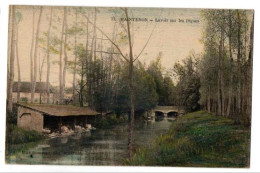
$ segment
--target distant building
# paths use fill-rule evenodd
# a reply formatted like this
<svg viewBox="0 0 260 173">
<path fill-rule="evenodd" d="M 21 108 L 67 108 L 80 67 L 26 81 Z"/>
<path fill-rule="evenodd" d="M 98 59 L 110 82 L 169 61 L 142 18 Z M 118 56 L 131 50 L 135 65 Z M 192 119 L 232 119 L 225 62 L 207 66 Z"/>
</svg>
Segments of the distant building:
<svg viewBox="0 0 260 173">
<path fill-rule="evenodd" d="M 64 125 L 68 127 L 73 128 L 77 125 L 84 127 L 88 124 L 94 122 L 95 118 L 101 114 L 89 108 L 85 107 L 79 107 L 68 105 L 59 105 L 39 104 L 18 104 L 17 122 L 18 126 L 30 130 L 35 130 L 41 133 L 43 129 L 50 129 L 52 132 L 60 130 L 60 127 Z"/>
<path fill-rule="evenodd" d="M 47 83 L 45 82 L 36 82 L 36 84 L 34 96 L 34 103 L 47 103 Z M 31 82 L 21 82 L 20 89 L 20 102 L 31 102 Z M 13 98 L 13 102 L 17 102 L 18 84 L 18 82 L 14 82 L 13 85 L 13 91 L 12 96 Z M 54 103 L 54 93 L 51 85 L 49 85 L 50 91 L 50 95 L 49 97 L 50 103 Z"/>
</svg>

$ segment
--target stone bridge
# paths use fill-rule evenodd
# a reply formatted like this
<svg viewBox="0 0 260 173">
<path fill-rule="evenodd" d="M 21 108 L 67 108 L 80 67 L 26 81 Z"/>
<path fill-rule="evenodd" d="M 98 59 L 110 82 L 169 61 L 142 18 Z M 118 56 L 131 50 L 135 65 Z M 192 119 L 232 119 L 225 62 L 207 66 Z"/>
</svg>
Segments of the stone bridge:
<svg viewBox="0 0 260 173">
<path fill-rule="evenodd" d="M 152 115 L 156 117 L 176 117 L 180 115 L 183 115 L 185 113 L 185 109 L 183 107 L 175 106 L 158 106 L 153 109 L 153 113 Z"/>
</svg>

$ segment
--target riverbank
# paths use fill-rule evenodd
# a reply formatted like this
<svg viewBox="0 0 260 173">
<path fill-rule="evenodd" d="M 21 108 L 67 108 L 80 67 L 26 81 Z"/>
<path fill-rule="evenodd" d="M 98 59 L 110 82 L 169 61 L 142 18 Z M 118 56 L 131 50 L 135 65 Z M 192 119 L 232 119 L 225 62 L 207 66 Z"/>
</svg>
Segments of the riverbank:
<svg viewBox="0 0 260 173">
<path fill-rule="evenodd" d="M 171 127 L 167 133 L 156 138 L 150 148 L 141 148 L 136 152 L 132 161 L 127 161 L 126 165 L 137 165 L 160 166 L 209 167 L 249 167 L 249 162 L 250 154 L 249 156 L 250 140 L 250 129 L 240 126 L 234 124 L 233 120 L 221 117 L 215 116 L 209 113 L 203 111 L 193 112 L 182 117 L 179 117 L 177 121 L 173 123 Z"/>
<path fill-rule="evenodd" d="M 98 128 L 88 133 L 77 134 L 59 137 L 57 138 L 47 138 L 36 143 L 26 143 L 29 145 L 22 145 L 28 149 L 6 156 L 6 163 L 15 164 L 26 164 L 37 165 L 41 164 L 56 165 L 75 165 L 112 166 L 121 166 L 124 164 L 124 160 L 128 157 L 128 150 L 127 146 L 128 142 L 128 122 L 111 126 L 107 129 Z M 160 121 L 144 121 L 136 119 L 134 129 L 134 148 L 149 147 L 153 140 L 157 135 L 164 134 L 168 131 L 172 123 L 166 118 Z"/>
<path fill-rule="evenodd" d="M 8 155 L 11 155 L 17 152 L 25 151 L 26 150 L 32 146 L 30 145 L 33 145 L 39 141 L 44 139 L 45 137 L 41 134 L 35 131 L 27 130 L 20 128 L 13 124 L 7 124 L 6 139 L 6 152 L 8 152 Z"/>
</svg>

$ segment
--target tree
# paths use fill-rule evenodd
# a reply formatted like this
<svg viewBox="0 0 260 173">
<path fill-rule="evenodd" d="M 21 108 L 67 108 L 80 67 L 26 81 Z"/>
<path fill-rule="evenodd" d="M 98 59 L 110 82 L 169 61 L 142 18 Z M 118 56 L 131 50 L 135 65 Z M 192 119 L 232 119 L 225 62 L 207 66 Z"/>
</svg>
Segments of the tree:
<svg viewBox="0 0 260 173">
<path fill-rule="evenodd" d="M 162 105 L 169 106 L 176 105 L 176 100 L 175 98 L 177 93 L 176 91 L 176 87 L 174 86 L 172 78 L 168 75 L 166 75 L 165 77 L 164 75 L 163 81 L 163 85 L 162 89 L 161 98 L 163 98 L 162 103 Z"/>
<path fill-rule="evenodd" d="M 130 95 L 130 115 L 129 134 L 128 148 L 129 152 L 129 158 L 132 159 L 133 155 L 133 138 L 134 118 L 134 113 L 135 109 L 134 104 L 134 92 L 133 77 L 133 73 L 134 63 L 140 56 L 144 50 L 148 43 L 150 39 L 155 28 L 155 26 L 153 29 L 146 43 L 143 48 L 140 52 L 136 57 L 134 57 L 133 52 L 132 45 L 133 47 L 131 31 L 130 26 L 130 22 L 128 19 L 128 10 L 129 9 L 125 8 L 121 10 L 123 10 L 126 19 L 126 34 L 128 39 L 128 43 L 129 51 L 128 57 L 122 53 L 121 49 L 119 47 L 116 43 L 112 41 L 113 40 L 106 35 L 99 27 L 97 27 L 96 23 L 91 22 L 87 16 L 85 16 L 89 22 L 89 23 L 94 25 L 96 29 L 102 33 L 114 46 L 120 54 L 123 59 L 128 63 L 129 67 L 129 78 L 128 82 Z"/>
<path fill-rule="evenodd" d="M 159 99 L 158 102 L 159 105 L 164 105 L 164 101 L 162 100 L 164 100 L 163 87 L 163 74 L 162 76 L 163 71 L 161 63 L 162 53 L 160 52 L 154 61 L 151 62 L 148 67 L 148 70 L 147 70 L 150 75 L 154 78 L 156 85 L 156 91 L 158 94 Z"/>
<path fill-rule="evenodd" d="M 17 66 L 18 78 L 17 93 L 17 101 L 19 104 L 20 98 L 20 93 L 21 81 L 21 77 L 20 62 L 19 56 L 18 41 L 19 36 L 18 33 L 18 25 L 22 19 L 22 14 L 20 12 L 16 12 L 16 18 L 15 22 L 16 30 L 16 40 L 15 44 L 16 44 L 15 46 L 16 50 L 16 54 Z"/>
<path fill-rule="evenodd" d="M 38 46 L 39 38 L 39 32 L 41 20 L 42 13 L 43 7 L 40 7 L 39 17 L 38 19 L 35 40 L 34 56 L 34 67 L 33 84 L 32 89 L 31 102 L 34 102 L 34 95 L 36 86 L 37 72 L 38 69 L 36 68 L 38 68 L 37 63 Z"/>
<path fill-rule="evenodd" d="M 158 95 L 156 91 L 156 84 L 154 78 L 150 75 L 141 62 L 137 62 L 135 66 L 134 67 L 134 75 L 133 77 L 135 82 L 134 85 L 135 94 L 134 96 L 135 108 L 135 112 L 142 112 L 147 111 L 153 108 L 157 105 L 158 101 Z M 119 73 L 119 80 L 117 81 L 117 85 L 118 85 L 116 97 L 114 99 L 113 110 L 119 115 L 123 112 L 129 112 L 130 103 L 129 102 L 130 94 L 128 84 L 129 73 L 128 69 L 128 64 L 124 62 L 117 67 L 117 73 Z"/>
<path fill-rule="evenodd" d="M 47 56 L 47 72 L 46 81 L 47 87 L 46 85 L 47 93 L 47 101 L 48 105 L 50 102 L 50 34 L 52 25 L 53 9 L 54 8 L 50 7 L 50 16 L 48 29 L 47 34 L 47 54 L 46 52 Z"/>
<path fill-rule="evenodd" d="M 39 81 L 41 84 L 42 80 L 42 76 L 43 68 L 45 63 L 45 59 L 46 57 L 45 55 L 42 59 L 42 62 L 41 59 L 40 52 L 38 56 L 39 60 Z M 40 93 L 40 100 L 39 101 L 41 105 L 42 103 L 42 97 L 43 91 L 41 88 Z"/>
<path fill-rule="evenodd" d="M 77 61 L 77 54 L 75 51 L 74 56 L 74 61 L 73 76 L 73 101 L 75 105 L 76 99 L 76 92 L 75 94 L 76 86 L 76 77 Z M 78 18 L 78 12 L 76 8 L 75 11 L 75 25 L 74 40 L 74 48 L 76 51 L 77 41 L 77 31 L 76 33 Z M 87 37 L 87 41 L 88 43 L 88 39 Z M 88 31 L 87 34 L 88 36 Z"/>
<path fill-rule="evenodd" d="M 198 72 L 198 60 L 193 58 L 194 57 L 189 56 L 189 57 L 183 60 L 183 64 L 177 63 L 175 63 L 173 70 L 173 74 L 178 81 L 177 86 L 176 86 L 178 94 L 179 106 L 185 106 L 187 111 L 191 112 L 192 111 L 198 110 L 200 107 L 199 103 L 200 97 L 200 91 L 199 93 L 200 85 L 200 78 Z"/>
<path fill-rule="evenodd" d="M 75 47 L 76 48 L 74 54 L 78 55 L 77 56 L 78 61 L 77 62 L 77 68 L 78 66 L 77 72 L 80 76 L 80 79 L 78 83 L 79 89 L 78 88 L 79 98 L 79 102 L 81 107 L 83 107 L 84 101 L 84 88 L 86 84 L 84 81 L 84 77 L 85 71 L 84 67 L 85 65 L 85 50 L 83 44 L 80 44 Z"/>
<path fill-rule="evenodd" d="M 176 105 L 176 98 L 175 100 L 176 94 L 176 89 L 173 83 L 173 81 L 171 77 L 166 73 L 161 64 L 162 53 L 160 51 L 159 53 L 155 60 L 150 63 L 148 67 L 147 71 L 153 78 L 155 82 L 156 86 L 156 91 L 158 95 L 159 99 L 158 101 L 158 105 L 165 106 Z"/>
<path fill-rule="evenodd" d="M 247 72 L 247 81 L 246 79 L 247 84 L 246 87 L 247 85 L 246 92 L 247 90 L 246 97 L 246 101 L 245 106 L 246 106 L 245 110 L 246 118 L 246 122 L 245 122 L 247 126 L 250 126 L 251 124 L 251 116 L 252 98 L 252 77 L 253 59 L 253 47 L 254 29 L 254 13 L 253 16 L 251 23 L 250 34 L 250 39 L 249 52 L 247 64 L 248 65 Z"/>
<path fill-rule="evenodd" d="M 8 83 L 7 100 L 7 109 L 10 111 L 12 111 L 13 107 L 12 92 L 13 88 L 14 70 L 15 51 L 15 20 L 16 9 L 15 11 L 15 6 L 11 6 L 10 8 L 11 16 L 12 23 L 11 38 L 11 44 L 10 61 L 10 65 L 9 70 L 10 68 L 8 79 Z"/>
<path fill-rule="evenodd" d="M 60 37 L 60 43 L 59 58 L 59 100 L 60 104 L 63 103 L 64 95 L 64 88 L 63 79 L 62 66 L 63 68 L 62 61 L 63 63 L 62 58 L 63 42 L 63 38 L 65 26 L 66 12 L 66 7 L 64 7 L 63 14 L 63 18 L 62 29 Z"/>
<path fill-rule="evenodd" d="M 31 102 L 33 102 L 34 96 L 33 86 L 34 80 L 34 76 L 33 78 L 34 74 L 33 67 L 34 67 L 33 58 L 34 47 L 35 35 L 34 36 L 35 32 L 35 10 L 33 6 L 33 10 L 32 14 L 33 12 L 32 17 L 33 15 L 32 19 L 33 17 L 32 22 L 32 37 L 30 53 L 30 75 L 31 87 L 30 85 L 31 89 L 30 87 L 31 91 Z"/>
<path fill-rule="evenodd" d="M 64 52 L 64 60 L 63 73 L 62 77 L 63 77 L 62 81 L 62 85 L 63 85 L 61 89 L 62 90 L 64 90 L 66 86 L 66 76 L 67 64 L 68 60 L 67 49 L 67 37 L 68 33 L 67 35 L 68 30 L 67 17 L 67 7 L 64 7 L 64 25 L 63 23 L 65 32 L 64 35 L 64 46 L 63 50 Z M 62 91 L 62 94 L 64 94 L 64 91 Z M 63 95 L 62 98 L 64 97 Z"/>
<path fill-rule="evenodd" d="M 245 89 L 248 84 L 246 83 L 247 79 L 247 64 L 248 60 L 247 53 L 248 49 L 247 42 L 249 36 L 248 31 L 248 20 L 249 20 L 247 11 L 243 10 L 203 10 L 203 15 L 205 19 L 205 26 L 203 41 L 206 49 L 201 62 L 200 71 L 201 79 L 203 80 L 201 90 L 202 96 L 201 103 L 207 103 L 207 110 L 208 110 L 222 116 L 233 118 L 236 123 L 244 123 L 245 119 L 245 115 L 247 92 Z M 215 61 L 216 58 L 219 61 Z M 216 75 L 214 76 L 213 71 Z"/>
</svg>

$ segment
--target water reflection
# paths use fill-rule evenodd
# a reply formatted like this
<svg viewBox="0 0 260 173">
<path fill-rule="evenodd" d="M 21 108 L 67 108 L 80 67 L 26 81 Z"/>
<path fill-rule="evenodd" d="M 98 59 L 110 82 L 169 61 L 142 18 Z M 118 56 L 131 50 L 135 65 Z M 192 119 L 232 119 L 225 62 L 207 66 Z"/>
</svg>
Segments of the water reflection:
<svg viewBox="0 0 260 173">
<path fill-rule="evenodd" d="M 127 124 L 121 124 L 109 129 L 104 130 L 98 129 L 94 131 L 85 133 L 80 135 L 78 134 L 70 136 L 50 139 L 45 140 L 40 143 L 37 147 L 29 149 L 27 152 L 20 153 L 7 162 L 13 163 L 24 164 L 37 164 L 80 165 L 122 165 L 124 159 L 127 158 L 127 146 L 128 128 Z M 168 121 L 168 118 L 164 118 L 163 120 L 159 121 L 136 121 L 134 129 L 134 146 L 140 146 L 149 147 L 154 137 L 167 131 L 172 121 Z"/>
</svg>

